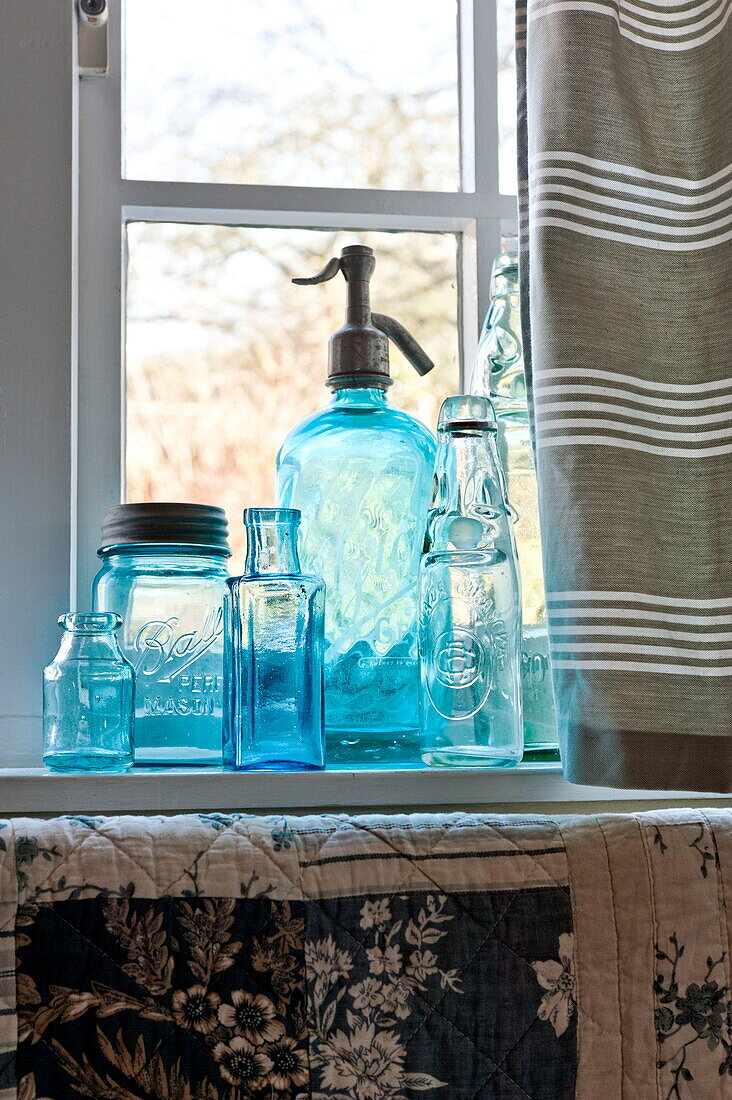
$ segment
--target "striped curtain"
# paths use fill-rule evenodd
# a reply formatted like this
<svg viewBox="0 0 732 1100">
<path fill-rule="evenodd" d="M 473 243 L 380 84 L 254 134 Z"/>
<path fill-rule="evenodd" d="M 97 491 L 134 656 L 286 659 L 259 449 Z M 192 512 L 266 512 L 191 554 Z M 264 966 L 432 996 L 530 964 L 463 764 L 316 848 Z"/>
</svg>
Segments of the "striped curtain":
<svg viewBox="0 0 732 1100">
<path fill-rule="evenodd" d="M 520 1 L 517 22 L 523 306 L 534 418 L 554 685 L 565 774 L 575 782 L 633 788 L 732 791 L 732 0 L 529 0 L 527 9 Z"/>
</svg>

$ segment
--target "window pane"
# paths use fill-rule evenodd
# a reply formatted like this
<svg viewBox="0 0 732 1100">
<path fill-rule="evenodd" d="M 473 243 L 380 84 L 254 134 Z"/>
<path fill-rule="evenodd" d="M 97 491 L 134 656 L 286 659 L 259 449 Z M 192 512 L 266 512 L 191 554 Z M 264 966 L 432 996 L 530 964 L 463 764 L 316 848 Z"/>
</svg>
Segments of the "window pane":
<svg viewBox="0 0 732 1100">
<path fill-rule="evenodd" d="M 273 504 L 274 463 L 279 444 L 293 425 L 331 399 L 325 385 L 328 335 L 343 323 L 346 287 L 342 277 L 317 287 L 292 286 L 291 277 L 316 273 L 345 243 L 369 243 L 377 252 L 376 272 L 372 281 L 374 309 L 393 315 L 409 328 L 437 364 L 433 372 L 421 380 L 394 347 L 391 358 L 395 385 L 388 391 L 393 402 L 433 426 L 441 399 L 459 389 L 457 318 L 456 237 L 423 233 L 339 233 L 297 229 L 259 229 L 136 223 L 128 226 L 127 411 L 127 500 L 172 500 L 222 504 L 227 510 L 237 553 L 242 552 L 241 511 L 245 506 Z"/>
<path fill-rule="evenodd" d="M 499 188 L 502 194 L 517 194 L 516 100 L 517 95 L 515 45 L 515 0 L 497 0 L 498 95 L 499 135 Z"/>
<path fill-rule="evenodd" d="M 126 0 L 126 77 L 125 132 L 126 174 L 128 178 L 372 188 L 455 190 L 459 187 L 459 149 L 456 0 L 250 0 L 208 5 L 195 0 Z"/>
</svg>

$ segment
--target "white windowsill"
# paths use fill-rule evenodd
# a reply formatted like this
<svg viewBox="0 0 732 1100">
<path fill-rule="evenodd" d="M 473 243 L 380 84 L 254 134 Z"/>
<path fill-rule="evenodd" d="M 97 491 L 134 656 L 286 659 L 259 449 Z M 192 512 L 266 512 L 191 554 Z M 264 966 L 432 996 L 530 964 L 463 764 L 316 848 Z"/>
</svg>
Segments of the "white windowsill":
<svg viewBox="0 0 732 1100">
<path fill-rule="evenodd" d="M 125 773 L 55 773 L 41 767 L 41 719 L 36 716 L 0 717 L 0 816 L 77 813 L 263 812 L 396 812 L 423 809 L 431 811 L 488 808 L 510 812 L 582 812 L 604 807 L 618 811 L 683 802 L 719 803 L 722 796 L 684 792 L 631 791 L 574 785 L 565 780 L 558 764 L 528 763 L 512 768 L 437 769 L 417 765 L 396 770 L 327 770 L 320 772 L 230 772 L 215 768 L 133 768 Z"/>
<path fill-rule="evenodd" d="M 714 802 L 714 797 L 675 792 L 624 791 L 574 785 L 565 780 L 558 765 L 530 764 L 511 769 L 404 769 L 396 771 L 354 771 L 233 773 L 217 769 L 157 769 L 135 768 L 124 774 L 79 773 L 59 774 L 41 768 L 0 768 L 0 814 L 25 814 L 205 811 L 281 812 L 287 810 L 347 812 L 357 809 L 389 810 L 478 808 L 498 804 L 517 811 L 528 804 L 617 802 L 619 812 L 629 803 L 703 799 Z"/>
</svg>

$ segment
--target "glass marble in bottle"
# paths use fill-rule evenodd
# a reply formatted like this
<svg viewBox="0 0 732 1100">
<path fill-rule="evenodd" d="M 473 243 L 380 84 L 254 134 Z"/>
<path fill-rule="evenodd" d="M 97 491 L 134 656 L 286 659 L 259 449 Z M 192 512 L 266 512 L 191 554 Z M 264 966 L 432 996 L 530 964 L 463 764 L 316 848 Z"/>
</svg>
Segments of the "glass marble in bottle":
<svg viewBox="0 0 732 1100">
<path fill-rule="evenodd" d="M 58 654 L 43 674 L 43 703 L 44 763 L 53 770 L 122 771 L 133 762 L 132 729 L 134 706 L 134 671 L 120 650 L 116 634 L 123 621 L 117 614 L 76 612 L 61 616 L 58 621 L 64 632 Z"/>
<path fill-rule="evenodd" d="M 242 770 L 264 769 L 275 770 L 319 769 L 324 767 L 323 680 L 323 635 L 325 588 L 321 578 L 301 573 L 296 542 L 301 513 L 292 509 L 247 509 L 243 515 L 247 533 L 247 554 L 244 575 L 229 579 L 225 607 L 224 717 L 223 759 L 226 767 Z"/>
</svg>

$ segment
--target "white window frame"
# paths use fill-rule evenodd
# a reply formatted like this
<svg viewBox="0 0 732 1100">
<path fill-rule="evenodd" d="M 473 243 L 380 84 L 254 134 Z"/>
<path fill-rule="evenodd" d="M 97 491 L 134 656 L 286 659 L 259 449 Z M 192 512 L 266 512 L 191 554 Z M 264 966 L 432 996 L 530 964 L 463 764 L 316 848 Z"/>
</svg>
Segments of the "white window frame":
<svg viewBox="0 0 732 1100">
<path fill-rule="evenodd" d="M 493 54 L 477 44 L 496 41 L 494 0 L 460 0 L 460 35 L 464 191 L 457 194 L 159 183 L 122 180 L 120 172 L 120 0 L 110 0 L 110 76 L 79 81 L 76 71 L 76 0 L 2 0 L 0 7 L 0 132 L 3 136 L 0 200 L 0 513 L 0 669 L 0 805 L 3 813 L 151 811 L 218 809 L 414 808 L 565 809 L 638 808 L 702 799 L 708 805 L 725 803 L 705 795 L 624 791 L 574 786 L 564 780 L 557 766 L 521 766 L 514 770 L 466 769 L 254 775 L 181 770 L 113 776 L 45 774 L 41 767 L 41 670 L 58 647 L 57 614 L 87 604 L 102 512 L 122 487 L 124 225 L 134 219 L 230 224 L 450 231 L 460 235 L 462 361 L 470 361 L 488 296 L 488 273 L 502 234 L 516 229 L 515 198 L 498 193 L 497 90 Z"/>
<path fill-rule="evenodd" d="M 83 599 L 94 575 L 101 516 L 117 491 L 122 499 L 124 475 L 124 344 L 125 226 L 132 221 L 359 230 L 417 230 L 455 233 L 458 241 L 460 315 L 458 319 L 461 364 L 472 361 L 481 319 L 488 306 L 488 274 L 504 233 L 516 233 L 516 197 L 499 193 L 496 7 L 494 0 L 458 0 L 458 74 L 461 123 L 461 191 L 443 192 L 149 181 L 122 178 L 122 0 L 109 0 L 109 74 L 103 78 L 82 78 L 79 91 L 79 200 L 80 218 L 79 271 L 78 419 L 75 428 L 76 471 L 73 525 L 76 532 L 73 600 Z M 479 44 L 496 43 L 493 51 Z"/>
</svg>

